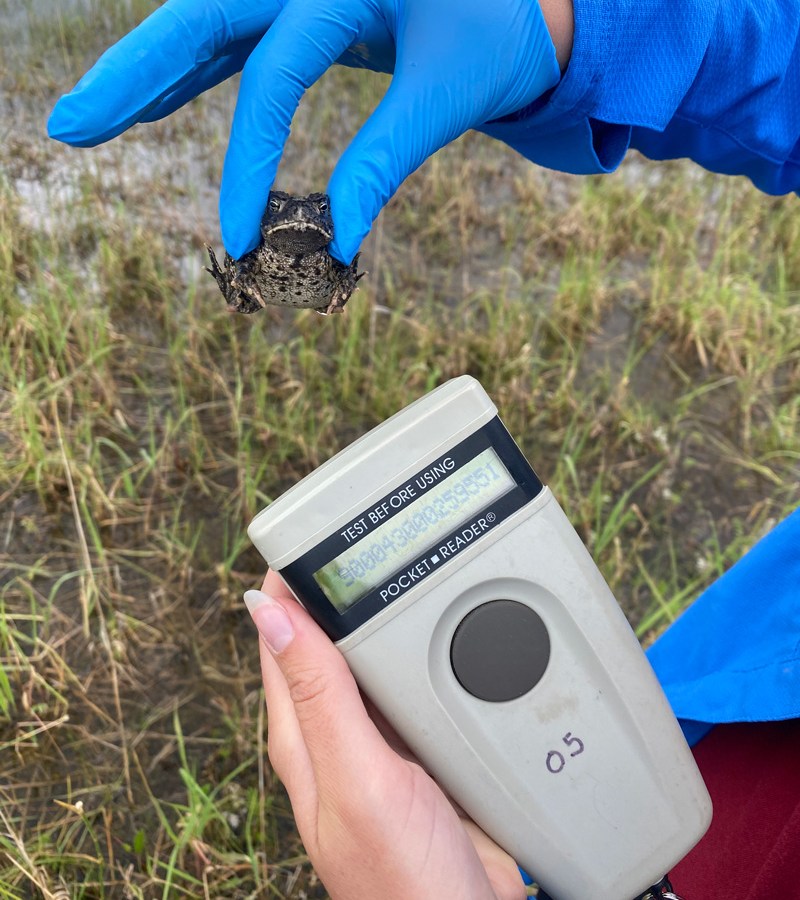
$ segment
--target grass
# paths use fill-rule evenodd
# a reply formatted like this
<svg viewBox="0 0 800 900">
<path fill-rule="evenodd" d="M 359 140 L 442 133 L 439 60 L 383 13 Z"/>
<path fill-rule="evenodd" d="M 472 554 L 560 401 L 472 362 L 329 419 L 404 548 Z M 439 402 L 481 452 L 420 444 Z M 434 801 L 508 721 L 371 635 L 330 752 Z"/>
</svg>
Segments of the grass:
<svg viewBox="0 0 800 900">
<path fill-rule="evenodd" d="M 371 426 L 446 378 L 467 372 L 480 378 L 542 478 L 551 485 L 645 643 L 800 500 L 800 273 L 796 201 L 766 198 L 742 182 L 707 175 L 681 163 L 653 166 L 634 156 L 613 177 L 577 179 L 539 171 L 497 144 L 469 135 L 431 160 L 405 184 L 365 242 L 363 263 L 370 272 L 342 318 L 273 310 L 251 317 L 228 316 L 213 281 L 202 272 L 202 242 L 217 235 L 214 204 L 233 92 L 226 87 L 162 122 L 90 153 L 49 145 L 40 129 L 55 96 L 101 47 L 146 8 L 96 4 L 96 30 L 86 29 L 83 7 L 62 14 L 56 31 L 44 27 L 32 4 L 17 25 L 28 36 L 18 52 L 37 62 L 15 68 L 6 85 L 26 107 L 0 173 L 0 897 L 324 897 L 295 833 L 286 799 L 265 763 L 265 719 L 253 632 L 242 609 L 241 592 L 259 583 L 264 566 L 245 538 L 246 523 L 264 504 Z M 386 81 L 351 72 L 333 72 L 307 96 L 278 179 L 291 190 L 320 189 L 338 152 L 381 94 Z"/>
</svg>

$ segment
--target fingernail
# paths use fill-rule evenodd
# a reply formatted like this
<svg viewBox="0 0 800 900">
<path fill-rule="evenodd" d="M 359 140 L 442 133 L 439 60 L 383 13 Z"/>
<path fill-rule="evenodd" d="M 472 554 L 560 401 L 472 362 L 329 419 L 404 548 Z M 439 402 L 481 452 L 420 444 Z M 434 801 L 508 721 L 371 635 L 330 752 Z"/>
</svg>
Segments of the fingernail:
<svg viewBox="0 0 800 900">
<path fill-rule="evenodd" d="M 244 601 L 262 638 L 273 653 L 279 654 L 287 647 L 294 637 L 294 631 L 291 621 L 283 608 L 275 599 L 259 590 L 249 590 L 244 593 Z"/>
</svg>

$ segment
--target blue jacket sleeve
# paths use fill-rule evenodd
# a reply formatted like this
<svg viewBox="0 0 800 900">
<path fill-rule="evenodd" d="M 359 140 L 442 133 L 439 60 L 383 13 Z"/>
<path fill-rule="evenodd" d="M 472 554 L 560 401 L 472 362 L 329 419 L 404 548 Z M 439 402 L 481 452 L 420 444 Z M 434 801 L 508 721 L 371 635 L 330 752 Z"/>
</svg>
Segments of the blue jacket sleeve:
<svg viewBox="0 0 800 900">
<path fill-rule="evenodd" d="M 691 744 L 717 723 L 767 721 L 800 717 L 800 508 L 752 548 L 735 566 L 708 588 L 688 610 L 650 647 L 647 655 Z"/>
<path fill-rule="evenodd" d="M 539 165 L 579 174 L 607 172 L 617 167 L 630 146 L 655 159 L 688 157 L 711 171 L 748 176 L 762 190 L 776 195 L 800 190 L 800 0 L 575 0 L 575 33 L 570 64 L 558 85 L 539 101 L 511 116 L 488 124 L 480 130 L 502 140 Z"/>
</svg>

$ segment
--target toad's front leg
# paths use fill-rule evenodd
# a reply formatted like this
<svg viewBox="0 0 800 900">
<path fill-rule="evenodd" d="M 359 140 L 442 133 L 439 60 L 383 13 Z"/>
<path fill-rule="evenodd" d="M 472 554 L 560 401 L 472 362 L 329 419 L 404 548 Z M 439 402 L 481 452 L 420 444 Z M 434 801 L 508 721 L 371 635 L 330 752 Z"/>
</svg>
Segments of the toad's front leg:
<svg viewBox="0 0 800 900">
<path fill-rule="evenodd" d="M 357 287 L 357 283 L 367 272 L 357 273 L 357 265 L 360 254 L 357 254 L 349 266 L 341 265 L 340 276 L 328 306 L 324 311 L 318 310 L 321 314 L 326 315 L 343 312 L 345 305 Z"/>
<path fill-rule="evenodd" d="M 221 292 L 228 299 L 230 284 L 230 278 L 228 272 L 220 267 L 217 258 L 213 249 L 209 244 L 204 244 L 206 249 L 211 263 L 211 267 L 205 267 L 205 270 L 211 274 L 215 279 Z"/>
<path fill-rule="evenodd" d="M 230 282 L 236 293 L 235 301 L 229 301 L 229 306 L 236 312 L 250 314 L 265 308 L 268 304 L 262 293 L 257 280 L 248 266 L 239 264 L 235 275 Z"/>
<path fill-rule="evenodd" d="M 246 258 L 235 260 L 226 252 L 224 262 L 224 268 L 220 266 L 214 251 L 210 245 L 205 245 L 212 266 L 205 268 L 215 279 L 231 311 L 240 313 L 249 314 L 259 311 L 267 305 L 253 274 L 250 260 Z"/>
</svg>

